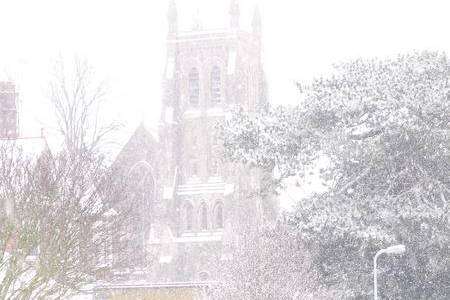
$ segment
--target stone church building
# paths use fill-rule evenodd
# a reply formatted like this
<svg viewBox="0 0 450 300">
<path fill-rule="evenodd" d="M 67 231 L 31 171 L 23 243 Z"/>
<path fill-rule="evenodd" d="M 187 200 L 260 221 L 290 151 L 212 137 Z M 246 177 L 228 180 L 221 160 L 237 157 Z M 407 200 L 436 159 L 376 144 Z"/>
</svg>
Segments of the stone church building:
<svg viewBox="0 0 450 300">
<path fill-rule="evenodd" d="M 261 200 L 257 195 L 261 177 L 261 172 L 224 161 L 220 134 L 216 125 L 230 114 L 231 109 L 238 107 L 246 111 L 253 112 L 266 105 L 266 89 L 261 56 L 261 21 L 258 9 L 255 9 L 250 32 L 244 31 L 239 25 L 240 9 L 238 0 L 232 0 L 229 7 L 229 27 L 221 30 L 204 30 L 198 22 L 190 31 L 179 31 L 176 2 L 171 0 L 168 12 L 167 58 L 163 83 L 162 112 L 157 132 L 150 130 L 143 124 L 139 126 L 117 157 L 115 165 L 124 170 L 134 185 L 133 198 L 138 208 L 132 216 L 135 221 L 129 229 L 131 233 L 127 241 L 127 250 L 122 252 L 124 259 L 115 277 L 157 284 L 169 284 L 213 282 L 218 280 L 218 266 L 230 258 L 230 246 L 237 241 L 237 233 L 244 228 L 257 226 L 263 221 L 265 213 Z"/>
</svg>

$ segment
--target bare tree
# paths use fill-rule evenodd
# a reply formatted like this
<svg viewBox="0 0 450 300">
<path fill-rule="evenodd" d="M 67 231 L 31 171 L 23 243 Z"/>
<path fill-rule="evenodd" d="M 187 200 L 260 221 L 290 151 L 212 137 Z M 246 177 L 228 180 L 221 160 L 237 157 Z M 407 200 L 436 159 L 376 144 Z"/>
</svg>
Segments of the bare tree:
<svg viewBox="0 0 450 300">
<path fill-rule="evenodd" d="M 121 228 L 127 227 L 127 190 L 126 181 L 119 171 L 108 165 L 102 152 L 102 146 L 107 134 L 117 129 L 116 123 L 105 126 L 99 126 L 98 109 L 105 96 L 102 85 L 95 86 L 91 80 L 93 72 L 86 61 L 76 60 L 74 70 L 70 82 L 67 78 L 62 60 L 57 63 L 55 76 L 50 85 L 52 102 L 54 106 L 59 129 L 64 137 L 64 145 L 60 150 L 51 152 L 47 149 L 38 155 L 30 155 L 22 150 L 21 141 L 3 141 L 0 148 L 0 203 L 4 204 L 4 213 L 0 219 L 0 299 L 59 298 L 76 291 L 89 282 L 106 276 L 112 267 L 112 255 L 121 248 L 113 247 L 112 237 L 121 238 Z"/>
<path fill-rule="evenodd" d="M 95 149 L 102 145 L 108 135 L 119 128 L 120 124 L 116 122 L 107 123 L 100 119 L 100 112 L 104 107 L 106 96 L 106 86 L 104 82 L 97 82 L 93 68 L 89 65 L 88 60 L 75 57 L 74 60 L 73 68 L 68 70 L 63 58 L 61 57 L 54 62 L 53 77 L 49 85 L 49 97 L 55 112 L 59 131 L 64 138 L 65 145 L 69 152 L 76 152 L 84 148 L 91 150 Z"/>
<path fill-rule="evenodd" d="M 0 174 L 0 184 L 2 188 L 0 195 L 2 202 L 10 201 L 15 205 L 9 217 L 2 219 L 1 246 L 2 255 L 0 293 L 0 297 L 3 298 L 58 297 L 77 290 L 84 284 L 97 277 L 109 267 L 108 260 L 109 250 L 104 248 L 110 244 L 109 240 L 120 219 L 120 215 L 114 215 L 113 198 L 125 188 L 119 177 L 101 163 L 100 159 L 85 155 L 76 161 L 64 152 L 52 155 L 47 153 L 34 160 L 25 156 L 15 144 L 2 149 L 0 161 L 3 170 L 8 170 Z"/>
</svg>

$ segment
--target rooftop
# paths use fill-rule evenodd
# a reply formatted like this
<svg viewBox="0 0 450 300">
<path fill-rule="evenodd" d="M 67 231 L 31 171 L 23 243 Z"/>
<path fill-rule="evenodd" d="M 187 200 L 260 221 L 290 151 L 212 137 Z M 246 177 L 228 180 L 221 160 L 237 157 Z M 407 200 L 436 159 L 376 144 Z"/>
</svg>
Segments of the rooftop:
<svg viewBox="0 0 450 300">
<path fill-rule="evenodd" d="M 3 148 L 14 147 L 18 150 L 22 152 L 26 157 L 30 158 L 34 158 L 38 156 L 45 151 L 49 149 L 45 138 L 40 136 L 35 137 L 23 137 L 11 139 L 3 138 L 0 139 L 0 147 Z"/>
</svg>

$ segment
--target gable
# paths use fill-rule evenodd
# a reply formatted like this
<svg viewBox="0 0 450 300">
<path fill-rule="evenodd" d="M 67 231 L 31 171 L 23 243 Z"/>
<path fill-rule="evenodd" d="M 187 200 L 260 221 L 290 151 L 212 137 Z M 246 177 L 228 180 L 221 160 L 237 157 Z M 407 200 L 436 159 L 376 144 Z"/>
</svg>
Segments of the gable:
<svg viewBox="0 0 450 300">
<path fill-rule="evenodd" d="M 135 131 L 128 141 L 122 149 L 113 164 L 113 167 L 129 169 L 133 165 L 140 161 L 145 161 L 154 166 L 157 162 L 159 153 L 161 152 L 161 148 L 160 144 L 154 136 L 145 126 L 141 124 Z"/>
</svg>

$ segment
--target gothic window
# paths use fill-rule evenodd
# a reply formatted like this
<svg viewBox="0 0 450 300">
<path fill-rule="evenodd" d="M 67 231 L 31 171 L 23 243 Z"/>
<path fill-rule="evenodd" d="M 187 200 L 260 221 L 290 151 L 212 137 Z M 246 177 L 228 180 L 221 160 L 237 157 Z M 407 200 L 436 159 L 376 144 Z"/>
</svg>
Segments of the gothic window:
<svg viewBox="0 0 450 300">
<path fill-rule="evenodd" d="M 0 135 L 3 137 L 11 137 L 15 135 L 16 125 L 16 121 L 15 112 L 13 111 L 8 110 L 4 110 L 2 111 L 3 115 L 1 116 L 0 123 L 1 132 Z"/>
<path fill-rule="evenodd" d="M 14 115 L 14 112 L 10 112 L 8 115 L 7 124 L 7 134 L 5 134 L 9 137 L 11 137 L 15 136 L 16 124 L 16 119 Z"/>
<path fill-rule="evenodd" d="M 197 160 L 193 160 L 191 163 L 191 167 L 190 174 L 193 178 L 194 177 L 198 176 L 198 162 Z"/>
<path fill-rule="evenodd" d="M 113 252 L 113 247 L 112 234 L 108 231 L 103 239 L 102 243 L 101 256 L 101 260 L 103 264 L 107 264 L 111 263 L 111 260 Z"/>
<path fill-rule="evenodd" d="M 215 228 L 219 229 L 223 228 L 223 206 L 221 202 L 220 202 L 216 204 L 214 214 L 214 222 Z"/>
<path fill-rule="evenodd" d="M 189 101 L 191 105 L 198 105 L 199 101 L 199 74 L 197 68 L 192 68 L 189 74 Z"/>
<path fill-rule="evenodd" d="M 203 230 L 207 230 L 208 228 L 208 221 L 207 212 L 207 208 L 205 204 L 202 204 L 200 208 L 200 229 Z"/>
<path fill-rule="evenodd" d="M 193 131 L 192 134 L 192 139 L 191 141 L 192 147 L 195 151 L 197 149 L 198 143 L 197 137 Z"/>
<path fill-rule="evenodd" d="M 193 207 L 191 203 L 187 203 L 185 207 L 185 212 L 184 210 L 185 216 L 185 229 L 189 231 L 193 229 Z"/>
<path fill-rule="evenodd" d="M 215 126 L 210 130 L 211 132 L 210 139 L 211 149 L 214 153 L 215 151 L 215 155 L 219 154 L 220 157 L 220 151 L 219 151 L 222 145 L 223 145 L 223 141 L 220 135 L 220 131 L 214 127 L 217 125 L 213 125 Z"/>
<path fill-rule="evenodd" d="M 140 204 L 146 206 L 150 205 L 154 195 L 154 179 L 150 165 L 146 161 L 141 161 L 136 164 L 130 169 L 129 174 L 130 191 L 134 200 L 136 204 Z"/>
<path fill-rule="evenodd" d="M 216 131 L 214 131 L 212 136 L 211 139 L 211 145 L 213 146 L 217 146 L 218 144 L 218 135 Z"/>
<path fill-rule="evenodd" d="M 144 263 L 145 257 L 145 233 L 147 224 L 146 217 L 153 204 L 155 188 L 155 182 L 151 166 L 145 161 L 140 161 L 133 166 L 129 171 L 128 176 L 129 189 L 128 191 L 129 195 L 132 200 L 132 207 L 128 214 L 129 218 L 126 222 L 124 230 L 127 234 L 124 235 L 124 240 L 122 241 L 123 253 L 125 253 L 125 257 L 119 259 L 122 260 L 131 266 L 136 266 Z"/>
<path fill-rule="evenodd" d="M 219 167 L 217 159 L 213 159 L 211 163 L 210 171 L 210 175 L 213 176 L 219 176 Z"/>
<path fill-rule="evenodd" d="M 199 277 L 200 281 L 207 281 L 210 277 L 209 273 L 205 271 L 203 271 L 199 273 Z"/>
<path fill-rule="evenodd" d="M 216 66 L 215 65 L 212 69 L 211 74 L 211 100 L 213 104 L 215 104 L 220 103 L 221 99 L 221 78 L 220 69 Z"/>
</svg>

